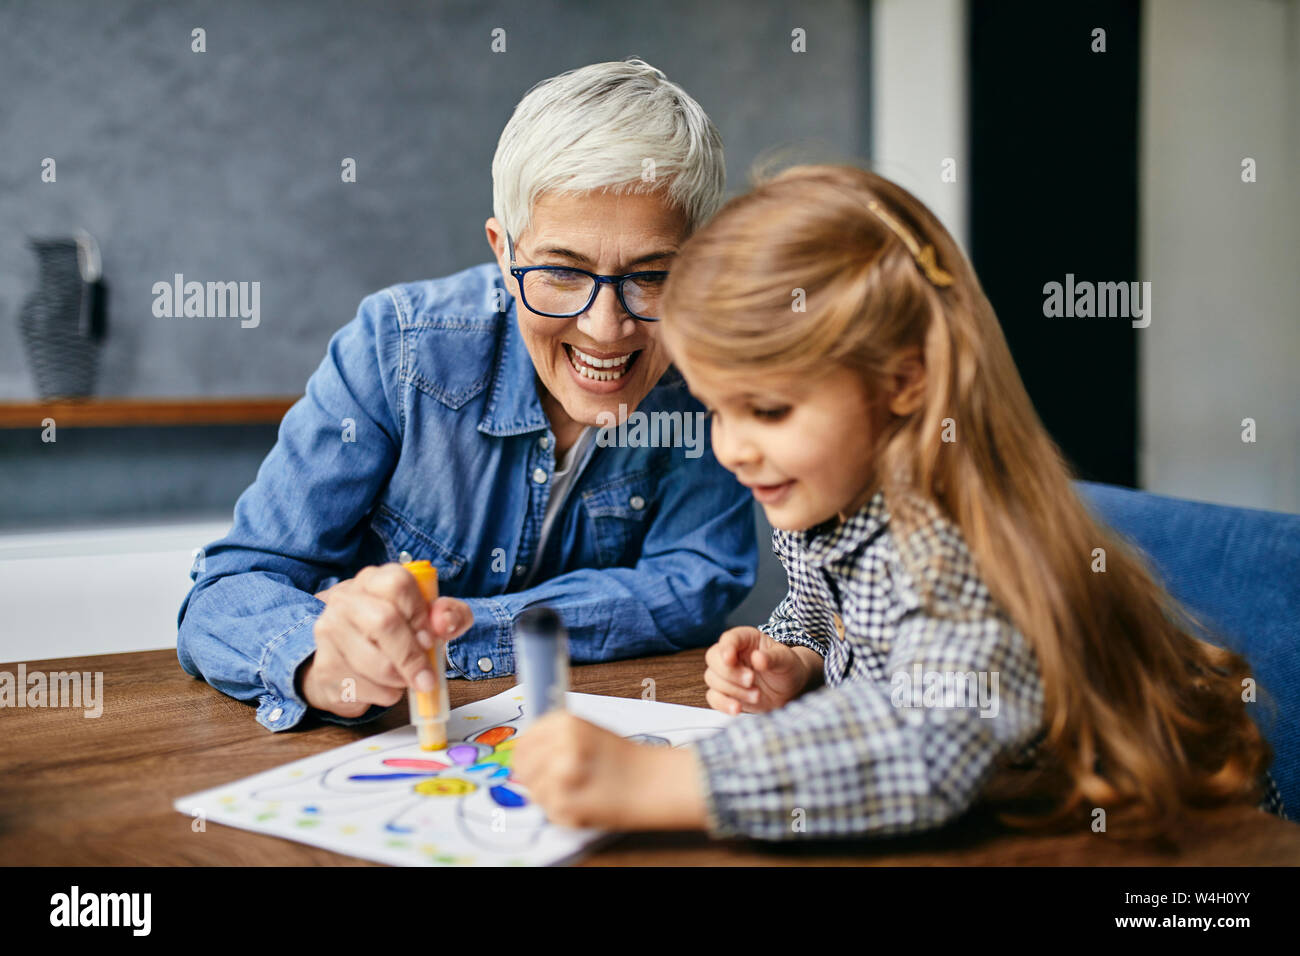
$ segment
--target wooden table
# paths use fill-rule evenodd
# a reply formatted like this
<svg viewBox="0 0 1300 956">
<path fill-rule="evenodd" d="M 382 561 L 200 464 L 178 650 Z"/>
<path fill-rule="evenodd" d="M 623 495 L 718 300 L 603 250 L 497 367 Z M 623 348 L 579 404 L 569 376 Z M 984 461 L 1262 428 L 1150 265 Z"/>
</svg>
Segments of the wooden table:
<svg viewBox="0 0 1300 956">
<path fill-rule="evenodd" d="M 401 725 L 408 716 L 403 704 L 371 724 L 353 728 L 307 720 L 296 730 L 273 734 L 255 722 L 252 708 L 183 673 L 172 650 L 28 662 L 27 671 L 102 671 L 104 683 L 102 717 L 87 720 L 79 707 L 0 710 L 0 865 L 368 865 L 363 861 L 285 840 L 214 824 L 201 834 L 191 832 L 191 818 L 172 809 L 174 798 L 213 787 Z M 1300 827 L 1243 805 L 1198 817 L 1171 853 L 1128 847 L 1090 832 L 1060 836 L 1029 836 L 1006 831 L 979 809 L 943 830 L 915 837 L 833 844 L 768 845 L 745 841 L 713 841 L 703 834 L 629 834 L 584 858 L 582 865 L 1189 865 L 1295 865 L 1300 862 Z M 641 697 L 644 678 L 654 678 L 657 700 L 704 707 L 703 649 L 673 655 L 572 668 L 572 690 L 614 696 Z M 449 682 L 452 707 L 497 694 L 512 684 L 514 677 Z M 17 674 L 17 664 L 0 664 L 0 670 Z"/>
</svg>

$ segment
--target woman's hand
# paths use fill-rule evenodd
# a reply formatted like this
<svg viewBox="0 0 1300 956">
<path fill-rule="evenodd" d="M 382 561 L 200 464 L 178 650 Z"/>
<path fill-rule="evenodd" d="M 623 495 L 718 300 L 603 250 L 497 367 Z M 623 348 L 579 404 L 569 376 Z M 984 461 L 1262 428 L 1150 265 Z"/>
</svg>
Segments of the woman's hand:
<svg viewBox="0 0 1300 956">
<path fill-rule="evenodd" d="M 574 827 L 592 827 L 625 830 L 675 829 L 704 829 L 707 825 L 706 809 L 699 785 L 694 754 L 688 750 L 637 744 L 563 711 L 552 711 L 539 718 L 518 740 L 512 762 L 512 777 L 524 786 L 552 823 Z"/>
<path fill-rule="evenodd" d="M 302 695 L 310 706 L 346 717 L 361 717 L 373 703 L 388 707 L 398 702 L 406 689 L 433 690 L 434 677 L 427 654 L 435 638 L 446 641 L 460 636 L 473 624 L 473 613 L 463 601 L 442 596 L 431 604 L 425 600 L 414 577 L 398 563 L 367 567 L 354 577 L 315 595 L 327 605 L 313 627 L 317 651 L 299 670 L 298 680 Z"/>
<path fill-rule="evenodd" d="M 705 682 L 709 687 L 705 697 L 711 707 L 727 714 L 760 713 L 779 708 L 802 693 L 821 672 L 822 660 L 816 652 L 804 647 L 791 647 L 774 640 L 754 627 L 742 626 L 725 631 L 706 654 Z"/>
</svg>

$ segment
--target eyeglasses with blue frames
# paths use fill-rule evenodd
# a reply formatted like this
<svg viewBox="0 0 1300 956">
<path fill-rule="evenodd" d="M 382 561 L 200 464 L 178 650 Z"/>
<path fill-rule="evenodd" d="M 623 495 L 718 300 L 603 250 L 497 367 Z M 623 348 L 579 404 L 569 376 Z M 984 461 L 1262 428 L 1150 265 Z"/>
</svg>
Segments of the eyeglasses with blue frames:
<svg viewBox="0 0 1300 956">
<path fill-rule="evenodd" d="M 621 275 L 600 275 L 579 268 L 552 266 L 517 266 L 513 241 L 507 232 L 507 239 L 511 262 L 510 273 L 518 282 L 524 306 L 536 314 L 556 318 L 570 318 L 586 312 L 593 304 L 603 283 L 613 285 L 622 308 L 631 316 L 642 321 L 658 321 L 663 289 L 669 273 L 663 270 L 634 272 Z"/>
</svg>

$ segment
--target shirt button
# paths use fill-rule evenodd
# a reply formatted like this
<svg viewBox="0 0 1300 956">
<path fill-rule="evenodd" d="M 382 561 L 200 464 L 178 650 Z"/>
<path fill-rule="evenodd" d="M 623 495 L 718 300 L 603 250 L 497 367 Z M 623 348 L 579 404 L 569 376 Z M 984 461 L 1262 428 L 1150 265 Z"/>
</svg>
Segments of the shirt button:
<svg viewBox="0 0 1300 956">
<path fill-rule="evenodd" d="M 526 566 L 521 564 L 517 564 L 514 568 L 514 574 L 517 576 L 522 576 L 527 570 Z"/>
<path fill-rule="evenodd" d="M 629 500 L 630 507 L 635 510 L 642 510 L 645 506 L 645 499 L 639 495 L 634 495 Z"/>
<path fill-rule="evenodd" d="M 836 632 L 839 639 L 844 640 L 845 638 L 845 628 L 841 617 L 838 613 L 833 615 Z"/>
<path fill-rule="evenodd" d="M 533 481 L 538 484 L 542 484 L 546 482 L 548 476 L 546 472 L 543 468 L 539 467 L 534 470 L 532 475 Z"/>
<path fill-rule="evenodd" d="M 491 659 L 487 657 L 478 658 L 477 664 L 480 670 L 485 673 L 490 672 L 493 668 L 493 663 Z"/>
<path fill-rule="evenodd" d="M 282 717 L 283 713 L 282 708 L 277 707 L 272 710 L 268 716 L 270 721 L 273 722 L 277 721 Z"/>
<path fill-rule="evenodd" d="M 549 448 L 550 444 L 550 440 L 549 436 L 542 436 L 538 441 L 538 445 L 544 450 Z"/>
</svg>

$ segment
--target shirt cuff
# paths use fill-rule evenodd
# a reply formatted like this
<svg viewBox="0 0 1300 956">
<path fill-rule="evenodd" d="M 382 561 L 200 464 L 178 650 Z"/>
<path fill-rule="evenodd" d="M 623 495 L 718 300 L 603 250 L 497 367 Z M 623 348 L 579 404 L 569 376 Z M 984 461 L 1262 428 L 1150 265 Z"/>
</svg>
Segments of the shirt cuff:
<svg viewBox="0 0 1300 956">
<path fill-rule="evenodd" d="M 513 675 L 515 671 L 512 634 L 514 614 L 502 600 L 494 598 L 472 598 L 464 600 L 474 616 L 474 623 L 465 634 L 447 644 L 447 659 L 450 675 L 475 680 Z"/>
<path fill-rule="evenodd" d="M 825 659 L 829 652 L 829 648 L 821 642 L 805 634 L 793 631 L 783 632 L 771 632 L 761 625 L 758 629 L 772 639 L 788 646 L 803 646 L 813 650 Z"/>
<path fill-rule="evenodd" d="M 259 698 L 256 720 L 271 731 L 287 730 L 298 724 L 310 708 L 298 693 L 295 681 L 299 666 L 314 654 L 316 648 L 313 628 L 319 614 L 311 612 L 265 645 L 259 665 L 259 677 L 266 690 Z"/>
<path fill-rule="evenodd" d="M 753 753 L 747 752 L 752 742 L 764 740 L 755 722 L 772 720 L 771 712 L 766 714 L 736 717 L 720 732 L 692 744 L 700 767 L 700 780 L 711 835 L 720 838 L 781 838 L 782 833 L 760 832 L 772 829 L 771 795 L 756 792 Z M 777 810 L 775 828 L 781 829 L 781 813 Z"/>
<path fill-rule="evenodd" d="M 257 721 L 274 732 L 287 730 L 296 726 L 310 713 L 327 722 L 349 726 L 365 723 L 376 719 L 391 708 L 375 704 L 359 717 L 347 717 L 312 707 L 299 694 L 296 681 L 299 668 L 315 653 L 314 624 L 320 614 L 312 612 L 266 646 L 259 669 L 261 680 L 268 690 L 260 696 L 256 716 Z"/>
<path fill-rule="evenodd" d="M 696 743 L 685 748 L 693 754 L 696 770 L 696 777 L 703 800 L 706 814 L 706 828 L 709 835 L 715 838 L 723 838 L 735 835 L 735 827 L 724 825 L 713 789 L 712 781 L 707 762 Z"/>
</svg>

